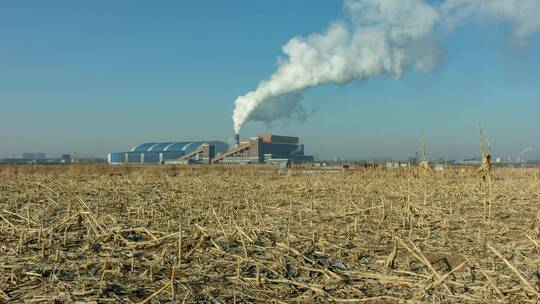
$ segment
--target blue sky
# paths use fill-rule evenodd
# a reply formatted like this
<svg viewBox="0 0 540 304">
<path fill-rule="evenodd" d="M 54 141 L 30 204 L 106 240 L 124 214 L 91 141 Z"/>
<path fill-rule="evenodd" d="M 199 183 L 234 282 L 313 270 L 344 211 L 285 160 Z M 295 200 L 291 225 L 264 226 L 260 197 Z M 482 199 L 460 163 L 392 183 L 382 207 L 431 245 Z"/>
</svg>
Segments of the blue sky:
<svg viewBox="0 0 540 304">
<path fill-rule="evenodd" d="M 253 89 L 273 72 L 283 44 L 293 37 L 322 31 L 333 21 L 343 18 L 345 13 L 341 1 L 285 0 L 263 1 L 214 1 L 2 1 L 0 7 L 0 157 L 12 157 L 25 151 L 43 151 L 53 155 L 65 152 L 104 157 L 107 152 L 123 151 L 142 142 L 199 139 L 230 140 L 233 136 L 231 114 L 235 98 Z M 342 156 L 359 159 L 377 157 L 405 158 L 419 149 L 419 133 L 424 130 L 430 155 L 434 157 L 459 158 L 479 155 L 478 122 L 482 123 L 493 143 L 496 156 L 514 156 L 526 147 L 534 146 L 529 158 L 540 158 L 540 122 L 540 80 L 536 73 L 540 68 L 540 44 L 536 36 L 525 46 L 511 45 L 507 25 L 472 24 L 449 35 L 441 41 L 445 51 L 444 63 L 438 71 L 430 74 L 411 72 L 400 80 L 376 78 L 356 82 L 345 86 L 325 85 L 305 93 L 304 106 L 314 112 L 304 123 L 294 122 L 270 126 L 250 122 L 242 131 L 243 137 L 265 132 L 300 136 L 308 152 L 325 157 Z"/>
</svg>

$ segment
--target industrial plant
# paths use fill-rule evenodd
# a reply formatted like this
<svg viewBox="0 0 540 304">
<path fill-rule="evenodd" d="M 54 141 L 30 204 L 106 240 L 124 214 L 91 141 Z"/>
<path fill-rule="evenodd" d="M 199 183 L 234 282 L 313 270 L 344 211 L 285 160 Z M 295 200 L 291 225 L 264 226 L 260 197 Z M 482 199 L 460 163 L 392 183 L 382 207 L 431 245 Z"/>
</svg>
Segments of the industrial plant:
<svg viewBox="0 0 540 304">
<path fill-rule="evenodd" d="M 21 165 L 32 164 L 47 165 L 70 164 L 75 162 L 79 162 L 79 159 L 73 159 L 70 154 L 62 154 L 60 158 L 56 157 L 48 158 L 46 153 L 41 152 L 39 153 L 30 153 L 26 152 L 19 155 L 15 158 L 8 158 L 0 159 L 0 164 Z"/>
<path fill-rule="evenodd" d="M 133 148 L 128 152 L 109 153 L 107 161 L 111 164 L 167 164 L 176 165 L 199 164 L 259 164 L 270 163 L 285 166 L 295 163 L 313 162 L 313 157 L 304 154 L 304 146 L 300 144 L 298 137 L 284 136 L 266 134 L 242 140 L 236 134 L 234 147 L 230 150 L 228 144 L 222 141 L 199 141 L 154 143 L 144 143 Z"/>
</svg>

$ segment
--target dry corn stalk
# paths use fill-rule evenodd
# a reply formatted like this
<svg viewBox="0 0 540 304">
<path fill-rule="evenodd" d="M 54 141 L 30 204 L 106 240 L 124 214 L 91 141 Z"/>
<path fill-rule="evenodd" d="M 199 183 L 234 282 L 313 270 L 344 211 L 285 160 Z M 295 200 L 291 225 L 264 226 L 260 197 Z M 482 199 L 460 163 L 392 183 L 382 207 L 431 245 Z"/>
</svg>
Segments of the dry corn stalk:
<svg viewBox="0 0 540 304">
<path fill-rule="evenodd" d="M 421 138 L 421 142 L 423 151 L 422 160 L 419 165 L 421 169 L 427 171 L 431 171 L 431 165 L 430 167 L 429 162 L 427 159 L 427 155 L 425 143 L 425 138 L 423 133 L 422 131 Z"/>
<path fill-rule="evenodd" d="M 484 142 L 483 130 L 480 125 L 480 142 L 482 157 L 481 165 L 478 171 L 481 175 L 484 183 L 484 189 L 488 186 L 488 191 L 487 196 L 490 203 L 486 203 L 486 198 L 484 198 L 484 223 L 487 217 L 487 222 L 490 222 L 491 218 L 491 209 L 492 201 L 491 196 L 492 192 L 491 173 L 492 166 L 491 161 L 491 155 L 492 147 L 490 142 L 488 139 L 488 149 L 486 153 Z"/>
<path fill-rule="evenodd" d="M 0 303 L 97 302 L 162 303 L 179 302 L 239 303 L 294 302 L 310 303 L 327 302 L 353 303 L 382 302 L 413 303 L 429 301 L 479 303 L 494 302 L 533 303 L 540 298 L 536 293 L 537 247 L 539 169 L 498 168 L 497 194 L 491 197 L 502 212 L 491 219 L 494 229 L 477 224 L 482 221 L 482 198 L 487 199 L 487 183 L 480 179 L 475 168 L 451 168 L 436 178 L 423 169 L 419 175 L 409 167 L 405 173 L 368 169 L 326 174 L 304 174 L 299 170 L 289 175 L 259 167 L 171 167 L 75 166 L 69 167 L 0 167 Z M 488 254 L 484 240 L 504 254 L 503 258 Z M 480 196 L 473 188 L 480 181 L 484 191 Z M 55 190 L 60 196 L 56 196 L 36 182 Z M 505 257 L 515 249 L 515 257 Z M 77 207 L 77 196 L 84 201 Z M 426 205 L 426 188 L 430 193 Z"/>
<path fill-rule="evenodd" d="M 426 160 L 422 160 L 420 163 L 420 168 L 426 171 L 431 171 L 431 168 L 428 161 Z"/>
<path fill-rule="evenodd" d="M 481 165 L 478 170 L 478 172 L 482 174 L 483 181 L 487 181 L 488 177 L 489 179 L 491 175 L 492 164 L 491 163 L 491 144 L 488 139 L 488 151 L 486 152 L 485 150 L 483 136 L 483 131 L 481 127 L 480 130 L 480 141 L 482 157 Z"/>
</svg>

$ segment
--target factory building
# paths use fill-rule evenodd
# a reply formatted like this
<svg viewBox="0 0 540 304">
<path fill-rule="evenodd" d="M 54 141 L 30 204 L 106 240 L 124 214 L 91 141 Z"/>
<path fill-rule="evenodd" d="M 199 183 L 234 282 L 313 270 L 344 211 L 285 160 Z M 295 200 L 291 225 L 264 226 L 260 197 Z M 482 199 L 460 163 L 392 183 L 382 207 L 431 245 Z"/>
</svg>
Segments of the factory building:
<svg viewBox="0 0 540 304">
<path fill-rule="evenodd" d="M 220 141 L 192 141 L 190 142 L 177 142 L 155 143 L 144 143 L 133 148 L 128 152 L 110 153 L 108 156 L 108 162 L 111 164 L 182 164 L 194 162 L 201 163 L 210 163 L 217 154 L 224 153 L 229 149 L 229 145 Z"/>
<path fill-rule="evenodd" d="M 26 161 L 42 161 L 46 159 L 46 153 L 22 153 L 22 155 L 18 157 Z"/>
<path fill-rule="evenodd" d="M 230 150 L 226 143 L 219 141 L 207 141 L 156 143 L 147 143 L 134 147 L 128 152 L 110 153 L 107 160 L 111 164 L 172 164 L 177 165 L 196 164 L 255 164 L 272 163 L 284 167 L 292 163 L 313 162 L 313 157 L 304 154 L 304 146 L 299 143 L 299 138 L 295 137 L 264 134 L 241 141 L 236 135 L 234 149 Z"/>
<path fill-rule="evenodd" d="M 265 135 L 254 137 L 241 141 L 236 136 L 235 148 L 214 158 L 213 163 L 230 164 L 263 163 L 273 163 L 285 166 L 291 163 L 312 162 L 314 157 L 304 154 L 304 146 L 299 143 L 299 138 L 295 137 L 263 134 Z"/>
</svg>

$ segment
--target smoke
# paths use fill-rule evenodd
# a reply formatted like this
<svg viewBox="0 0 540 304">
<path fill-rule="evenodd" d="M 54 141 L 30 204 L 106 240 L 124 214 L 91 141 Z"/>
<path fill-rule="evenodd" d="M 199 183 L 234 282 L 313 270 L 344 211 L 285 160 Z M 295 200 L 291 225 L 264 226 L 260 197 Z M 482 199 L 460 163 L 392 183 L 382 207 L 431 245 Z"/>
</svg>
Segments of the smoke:
<svg viewBox="0 0 540 304">
<path fill-rule="evenodd" d="M 281 96 L 271 97 L 266 100 L 253 110 L 250 116 L 250 121 L 258 121 L 270 124 L 275 121 L 282 121 L 284 124 L 291 120 L 304 122 L 311 112 L 308 112 L 301 103 L 303 99 L 302 94 L 295 92 L 287 93 Z"/>
<path fill-rule="evenodd" d="M 512 37 L 515 42 L 527 42 L 525 40 L 540 30 L 540 20 L 539 16 L 540 10 L 540 1 L 536 0 L 448 0 L 442 5 L 441 10 L 446 17 L 446 25 L 451 29 L 459 26 L 472 20 L 481 21 L 491 20 L 496 23 L 500 21 L 509 23 L 512 27 Z"/>
<path fill-rule="evenodd" d="M 540 30 L 540 1 L 536 0 L 447 0 L 438 4 L 429 4 L 423 0 L 345 0 L 344 4 L 349 18 L 331 24 L 325 32 L 312 34 L 306 37 L 294 37 L 282 47 L 284 58 L 279 60 L 277 69 L 270 78 L 259 83 L 257 89 L 237 98 L 233 113 L 234 129 L 237 134 L 247 121 L 258 121 L 269 122 L 294 118 L 306 119 L 306 112 L 301 103 L 303 91 L 327 83 L 342 85 L 368 77 L 378 76 L 399 79 L 410 69 L 431 72 L 439 67 L 443 52 L 439 46 L 437 37 L 443 32 L 450 31 L 471 21 L 480 19 L 509 22 L 513 27 L 513 37 L 517 40 L 522 41 Z"/>
<path fill-rule="evenodd" d="M 531 145 L 531 147 L 528 147 L 521 151 L 518 155 L 520 157 L 521 157 L 525 154 L 530 152 L 534 149 Z"/>
</svg>

